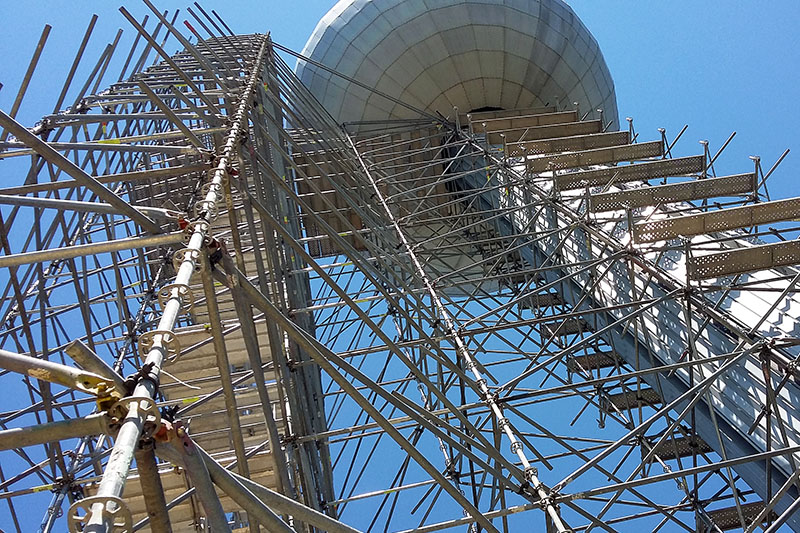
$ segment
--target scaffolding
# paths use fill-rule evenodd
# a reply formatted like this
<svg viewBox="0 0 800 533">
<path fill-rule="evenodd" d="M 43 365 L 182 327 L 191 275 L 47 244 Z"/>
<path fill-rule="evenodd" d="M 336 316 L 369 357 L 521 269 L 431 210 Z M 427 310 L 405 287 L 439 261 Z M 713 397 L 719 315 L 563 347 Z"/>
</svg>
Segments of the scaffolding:
<svg viewBox="0 0 800 533">
<path fill-rule="evenodd" d="M 52 113 L 28 129 L 0 110 L 0 157 L 25 180 L 0 190 L 3 280 L 0 376 L 10 395 L 0 416 L 0 493 L 4 530 L 30 531 L 30 508 L 41 509 L 41 531 L 407 531 L 544 529 L 548 531 L 757 531 L 799 530 L 798 328 L 796 199 L 772 201 L 766 183 L 786 153 L 765 173 L 756 157 L 752 172 L 718 177 L 713 165 L 724 150 L 674 158 L 676 139 L 640 142 L 633 128 L 618 132 L 602 116 L 558 106 L 435 116 L 419 110 L 419 119 L 337 124 L 295 76 L 268 35 L 236 35 L 216 13 L 194 3 L 185 35 L 147 0 L 155 26 L 120 9 L 137 34 L 128 52 L 119 52 L 119 38 L 105 48 L 87 80 L 72 79 L 96 22 L 92 20 Z M 114 53 L 126 57 L 117 81 L 106 87 Z M 70 103 L 64 97 L 75 83 L 82 88 Z"/>
</svg>

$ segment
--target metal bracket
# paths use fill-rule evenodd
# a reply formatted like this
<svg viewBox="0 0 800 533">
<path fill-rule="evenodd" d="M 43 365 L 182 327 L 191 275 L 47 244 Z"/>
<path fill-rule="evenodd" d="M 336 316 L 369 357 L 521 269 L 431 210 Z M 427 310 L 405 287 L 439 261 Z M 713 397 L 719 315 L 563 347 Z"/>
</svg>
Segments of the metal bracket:
<svg viewBox="0 0 800 533">
<path fill-rule="evenodd" d="M 146 357 L 146 354 L 153 348 L 156 336 L 161 334 L 161 342 L 164 350 L 166 351 L 165 358 L 166 359 L 179 355 L 181 351 L 181 346 L 176 334 L 172 331 L 168 330 L 151 330 L 140 335 L 138 342 L 139 352 L 142 357 Z"/>
<path fill-rule="evenodd" d="M 174 252 L 172 260 L 174 269 L 177 273 L 182 263 L 188 258 L 194 263 L 194 269 L 195 273 L 202 272 L 202 264 L 199 260 L 199 250 L 188 248 L 184 248 Z"/>
<path fill-rule="evenodd" d="M 141 439 L 148 439 L 157 432 L 161 424 L 161 416 L 154 399 L 146 396 L 131 396 L 122 398 L 113 405 L 109 410 L 109 415 L 121 421 L 126 417 L 130 409 L 131 404 L 137 403 L 137 409 L 143 412 L 144 416 L 144 421 Z"/>
<path fill-rule="evenodd" d="M 215 194 L 219 194 L 223 192 L 223 187 L 224 187 L 222 183 L 214 183 L 213 181 L 209 181 L 201 186 L 200 195 L 201 197 L 205 198 L 212 189 L 214 190 Z"/>
<path fill-rule="evenodd" d="M 188 243 L 195 232 L 199 230 L 207 234 L 210 224 L 205 219 L 199 219 L 192 222 L 187 223 L 183 229 L 184 233 L 184 241 Z"/>
<path fill-rule="evenodd" d="M 103 505 L 102 515 L 111 524 L 110 533 L 131 533 L 133 530 L 133 522 L 131 513 L 124 501 L 119 498 L 111 496 L 92 496 L 73 503 L 68 512 L 68 528 L 70 533 L 79 533 L 83 531 L 92 507 L 97 504 Z"/>
<path fill-rule="evenodd" d="M 179 314 L 189 313 L 193 309 L 194 301 L 193 293 L 188 285 L 176 283 L 171 283 L 160 288 L 158 292 L 158 300 L 163 310 L 166 306 L 169 300 L 176 296 L 175 291 L 177 291 L 177 296 L 180 302 L 180 307 Z"/>
<path fill-rule="evenodd" d="M 218 214 L 218 207 L 215 201 L 208 200 L 203 199 L 199 201 L 194 204 L 193 211 L 195 216 L 199 218 L 201 212 L 205 211 L 209 220 L 213 220 L 217 218 Z"/>
</svg>

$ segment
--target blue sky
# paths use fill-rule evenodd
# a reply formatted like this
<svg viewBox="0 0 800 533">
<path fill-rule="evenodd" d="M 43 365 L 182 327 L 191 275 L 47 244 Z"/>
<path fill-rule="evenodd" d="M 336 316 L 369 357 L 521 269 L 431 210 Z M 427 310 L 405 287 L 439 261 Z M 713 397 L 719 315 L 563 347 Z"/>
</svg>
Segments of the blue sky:
<svg viewBox="0 0 800 533">
<path fill-rule="evenodd" d="M 794 191 L 800 171 L 800 110 L 800 38 L 796 29 L 800 20 L 800 4 L 795 0 L 772 0 L 768 2 L 696 1 L 645 2 L 629 0 L 571 0 L 570 4 L 599 42 L 615 81 L 621 118 L 632 116 L 641 140 L 658 139 L 657 127 L 665 127 L 671 140 L 686 123 L 690 126 L 677 148 L 681 154 L 702 153 L 698 140 L 708 139 L 713 154 L 734 130 L 739 133 L 718 163 L 718 174 L 751 171 L 750 155 L 762 155 L 765 171 L 787 147 L 792 151 L 770 182 L 773 198 L 800 195 Z M 113 39 L 118 28 L 123 27 L 126 47 L 135 33 L 118 12 L 114 0 L 28 1 L 23 8 L 9 0 L 0 3 L 0 17 L 5 23 L 0 39 L 0 84 L 0 108 L 8 112 L 44 24 L 53 24 L 52 33 L 19 115 L 23 123 L 30 126 L 42 115 L 50 112 L 92 12 L 100 16 L 83 69 L 89 69 L 105 44 Z M 275 41 L 300 51 L 319 18 L 335 3 L 331 0 L 261 1 L 232 0 L 224 3 L 202 2 L 207 9 L 215 8 L 236 32 L 271 32 Z M 136 0 L 126 2 L 138 19 L 149 11 Z M 157 2 L 163 9 L 183 8 L 191 2 L 170 0 Z M 25 176 L 4 174 L 5 184 L 19 184 Z M 38 524 L 40 509 L 32 519 Z"/>
<path fill-rule="evenodd" d="M 767 169 L 786 148 L 793 149 L 772 180 L 773 197 L 792 197 L 794 177 L 800 175 L 800 136 L 797 125 L 800 120 L 800 35 L 796 30 L 800 21 L 800 4 L 795 0 L 772 0 L 768 2 L 695 1 L 645 2 L 629 0 L 570 0 L 570 4 L 598 40 L 615 81 L 621 118 L 632 115 L 641 140 L 658 139 L 657 127 L 665 127 L 671 139 L 685 123 L 690 126 L 677 148 L 682 153 L 693 153 L 700 149 L 697 141 L 707 138 L 714 153 L 734 130 L 738 134 L 719 162 L 718 172 L 733 173 L 751 170 L 748 155 L 761 155 Z M 19 116 L 29 126 L 43 114 L 50 111 L 92 12 L 101 16 L 91 43 L 89 59 L 97 56 L 101 46 L 112 40 L 118 28 L 124 28 L 123 39 L 133 39 L 133 30 L 116 10 L 117 2 L 96 0 L 32 0 L 23 5 L 5 1 L 0 6 L 5 31 L 0 36 L 0 57 L 4 57 L 0 75 L 0 109 L 9 110 L 45 21 L 54 28 Z M 271 31 L 276 41 L 300 51 L 319 18 L 334 4 L 333 0 L 261 1 L 235 0 L 223 3 L 204 2 L 206 9 L 216 9 L 236 31 L 251 32 Z M 161 0 L 157 4 L 164 9 L 184 8 L 191 3 L 181 0 Z M 143 4 L 130 0 L 127 8 L 140 18 L 148 11 Z"/>
</svg>

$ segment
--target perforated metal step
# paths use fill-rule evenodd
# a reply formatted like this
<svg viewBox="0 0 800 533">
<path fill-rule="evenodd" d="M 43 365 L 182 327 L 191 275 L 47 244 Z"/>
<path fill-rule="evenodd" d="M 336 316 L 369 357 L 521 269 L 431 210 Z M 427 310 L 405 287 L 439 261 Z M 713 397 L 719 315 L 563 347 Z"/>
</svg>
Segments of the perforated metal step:
<svg viewBox="0 0 800 533">
<path fill-rule="evenodd" d="M 592 331 L 591 327 L 585 320 L 573 318 L 564 320 L 549 322 L 540 324 L 541 337 L 548 338 L 554 335 L 559 336 L 567 336 Z"/>
<path fill-rule="evenodd" d="M 546 155 L 541 157 L 528 159 L 525 167 L 531 172 L 541 172 L 549 170 L 560 170 L 568 168 L 577 168 L 595 165 L 637 160 L 661 156 L 663 152 L 663 144 L 659 141 L 612 147 L 592 149 L 583 151 L 554 155 Z"/>
<path fill-rule="evenodd" d="M 790 266 L 800 264 L 800 241 L 783 242 L 756 246 L 692 257 L 687 265 L 690 279 L 699 280 L 763 270 L 775 267 Z"/>
<path fill-rule="evenodd" d="M 548 113 L 532 115 L 515 116 L 491 119 L 471 119 L 472 130 L 477 133 L 492 132 L 497 132 L 509 130 L 575 122 L 579 119 L 576 111 L 567 111 L 565 112 Z"/>
<path fill-rule="evenodd" d="M 566 190 L 587 187 L 603 186 L 614 183 L 637 181 L 674 176 L 684 176 L 703 172 L 705 163 L 705 156 L 692 156 L 683 158 L 667 159 L 650 162 L 563 174 L 556 176 L 555 181 L 558 190 Z"/>
<path fill-rule="evenodd" d="M 556 106 L 541 106 L 537 107 L 514 109 L 476 112 L 458 115 L 462 124 L 466 124 L 469 120 L 476 121 L 510 117 L 532 115 L 557 112 Z"/>
<path fill-rule="evenodd" d="M 661 398 L 657 391 L 653 389 L 644 389 L 639 391 L 635 390 L 608 395 L 606 398 L 607 402 L 614 406 L 620 411 L 647 406 L 653 406 L 662 402 Z"/>
<path fill-rule="evenodd" d="M 561 304 L 563 301 L 558 293 L 552 292 L 554 293 L 538 294 L 528 296 L 522 299 L 519 304 L 521 309 L 536 309 L 548 307 Z"/>
<path fill-rule="evenodd" d="M 658 219 L 645 222 L 634 225 L 634 241 L 640 243 L 647 243 L 668 240 L 681 236 L 692 236 L 791 220 L 797 220 L 800 216 L 800 197 L 707 212 L 703 213 Z"/>
<path fill-rule="evenodd" d="M 676 460 L 691 457 L 695 454 L 711 453 L 712 449 L 708 444 L 698 437 L 692 438 L 680 437 L 665 441 L 657 448 L 656 453 L 662 460 Z M 642 446 L 642 457 L 646 456 L 649 450 L 648 448 Z"/>
<path fill-rule="evenodd" d="M 596 194 L 591 196 L 591 210 L 595 212 L 601 212 L 622 209 L 630 209 L 679 202 L 752 193 L 755 187 L 755 174 L 749 173 L 702 180 L 695 180 L 672 184 L 664 185 L 643 187 L 629 190 Z"/>
<path fill-rule="evenodd" d="M 742 524 L 736 506 L 730 506 L 725 508 L 707 511 L 706 512 L 708 516 L 713 522 L 716 527 L 723 531 L 727 531 L 742 528 Z M 752 502 L 741 504 L 741 510 L 746 526 L 750 525 L 764 508 L 763 502 Z M 706 523 L 702 519 L 697 522 L 697 529 L 698 533 L 709 533 L 714 531 L 713 527 Z"/>
<path fill-rule="evenodd" d="M 614 367 L 620 360 L 618 356 L 612 351 L 606 352 L 597 352 L 570 357 L 567 361 L 567 367 L 569 371 L 574 373 L 584 371 L 596 370 Z"/>
<path fill-rule="evenodd" d="M 533 141 L 524 141 L 507 144 L 508 154 L 511 158 L 526 155 L 535 155 L 600 148 L 625 145 L 629 144 L 630 138 L 629 132 L 623 132 L 599 133 L 587 135 L 578 135 L 566 137 Z"/>
<path fill-rule="evenodd" d="M 586 121 L 509 130 L 503 132 L 506 137 L 501 137 L 501 133 L 489 133 L 487 136 L 489 144 L 502 145 L 504 141 L 509 143 L 583 135 L 598 133 L 602 131 L 602 123 L 598 120 Z"/>
</svg>

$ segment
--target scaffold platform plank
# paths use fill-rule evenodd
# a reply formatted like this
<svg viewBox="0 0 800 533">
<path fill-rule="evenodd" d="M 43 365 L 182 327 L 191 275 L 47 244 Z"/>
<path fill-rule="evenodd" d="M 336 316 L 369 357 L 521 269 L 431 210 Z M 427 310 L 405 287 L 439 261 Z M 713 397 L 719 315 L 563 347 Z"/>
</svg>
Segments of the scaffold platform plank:
<svg viewBox="0 0 800 533">
<path fill-rule="evenodd" d="M 553 321 L 540 324 L 540 330 L 543 338 L 548 338 L 555 335 L 560 337 L 593 331 L 591 327 L 584 319 L 570 318 L 571 319 Z"/>
<path fill-rule="evenodd" d="M 524 297 L 519 304 L 521 309 L 537 309 L 549 307 L 562 304 L 563 301 L 557 292 L 548 292 L 550 293 L 539 294 L 535 294 Z"/>
<path fill-rule="evenodd" d="M 477 133 L 494 132 L 558 124 L 570 123 L 578 121 L 577 112 L 573 111 L 518 116 L 502 118 L 476 120 L 474 117 L 471 121 L 473 131 Z"/>
<path fill-rule="evenodd" d="M 729 507 L 705 511 L 718 530 L 727 531 L 737 529 L 741 529 L 742 525 L 736 505 Z M 743 503 L 739 506 L 746 526 L 750 525 L 764 509 L 764 503 L 760 501 L 755 502 Z M 709 533 L 716 530 L 713 527 L 701 520 L 698 520 L 697 527 L 698 533 Z M 772 513 L 773 520 L 777 516 Z"/>
<path fill-rule="evenodd" d="M 690 278 L 694 280 L 702 280 L 730 275 L 740 274 L 778 267 L 791 266 L 800 264 L 800 241 L 782 242 L 742 248 L 692 257 L 689 262 L 688 270 Z"/>
<path fill-rule="evenodd" d="M 554 178 L 558 190 L 567 190 L 579 188 L 603 186 L 614 183 L 634 181 L 643 181 L 651 179 L 675 176 L 686 176 L 702 172 L 705 167 L 705 156 L 699 155 L 672 159 L 668 159 L 600 169 L 574 172 L 558 175 Z"/>
<path fill-rule="evenodd" d="M 603 126 L 599 120 L 585 121 L 508 130 L 502 132 L 503 137 L 500 132 L 491 132 L 487 134 L 489 144 L 496 145 L 502 145 L 504 141 L 508 143 L 565 137 L 601 133 Z"/>
<path fill-rule="evenodd" d="M 691 457 L 695 454 L 699 455 L 712 452 L 712 448 L 704 441 L 698 437 L 677 437 L 661 443 L 656 450 L 656 454 L 663 460 L 676 460 Z M 649 450 L 648 448 L 642 446 L 642 457 L 646 456 Z"/>
<path fill-rule="evenodd" d="M 540 106 L 538 107 L 523 108 L 513 109 L 486 111 L 466 113 L 459 115 L 460 122 L 464 124 L 471 120 L 474 121 L 523 116 L 534 115 L 557 112 L 556 106 Z"/>
<path fill-rule="evenodd" d="M 606 400 L 620 411 L 624 411 L 629 409 L 655 405 L 661 403 L 661 397 L 655 389 L 634 390 L 607 395 Z"/>
<path fill-rule="evenodd" d="M 524 141 L 507 144 L 508 157 L 518 157 L 528 155 L 537 155 L 571 151 L 585 150 L 597 148 L 604 148 L 614 146 L 620 146 L 629 144 L 630 138 L 629 131 L 622 132 L 598 133 L 593 134 L 528 141 Z"/>
<path fill-rule="evenodd" d="M 644 187 L 628 190 L 596 194 L 591 196 L 591 211 L 600 212 L 622 209 L 631 209 L 662 204 L 745 194 L 753 192 L 755 187 L 755 174 L 750 173 L 700 180 L 694 180 L 673 184 Z"/>
<path fill-rule="evenodd" d="M 570 168 L 580 168 L 595 165 L 638 160 L 663 156 L 663 144 L 660 140 L 651 142 L 592 149 L 555 155 L 547 155 L 526 160 L 526 170 L 534 172 L 542 172 L 550 170 L 560 170 Z"/>
<path fill-rule="evenodd" d="M 687 237 L 784 221 L 793 220 L 800 218 L 800 198 L 786 199 L 689 215 L 665 218 L 634 224 L 634 241 L 638 243 L 648 243 L 673 239 L 682 236 Z"/>
<path fill-rule="evenodd" d="M 621 362 L 619 357 L 614 351 L 598 352 L 573 356 L 567 359 L 567 367 L 570 372 L 575 373 L 614 367 Z"/>
</svg>

